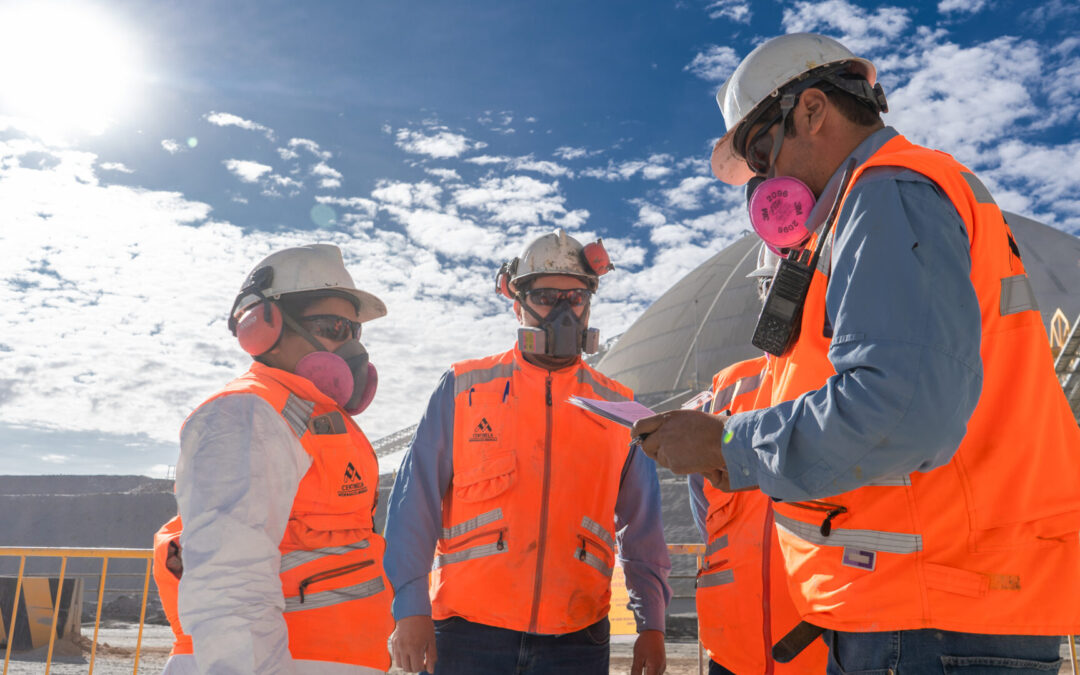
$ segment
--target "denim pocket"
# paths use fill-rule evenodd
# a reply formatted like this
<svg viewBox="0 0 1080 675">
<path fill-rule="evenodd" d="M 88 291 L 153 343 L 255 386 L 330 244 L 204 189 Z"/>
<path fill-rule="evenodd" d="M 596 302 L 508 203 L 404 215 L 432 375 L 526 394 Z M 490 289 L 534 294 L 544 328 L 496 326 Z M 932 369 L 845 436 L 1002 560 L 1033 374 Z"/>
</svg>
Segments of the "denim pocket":
<svg viewBox="0 0 1080 675">
<path fill-rule="evenodd" d="M 1047 661 L 1001 657 L 963 656 L 943 656 L 941 658 L 944 674 L 949 675 L 1000 675 L 1004 672 L 1014 675 L 1041 675 L 1047 673 L 1055 673 L 1059 671 L 1062 660 Z"/>
<path fill-rule="evenodd" d="M 605 618 L 581 630 L 582 635 L 592 644 L 597 646 L 610 643 L 610 624 L 609 619 Z"/>
</svg>

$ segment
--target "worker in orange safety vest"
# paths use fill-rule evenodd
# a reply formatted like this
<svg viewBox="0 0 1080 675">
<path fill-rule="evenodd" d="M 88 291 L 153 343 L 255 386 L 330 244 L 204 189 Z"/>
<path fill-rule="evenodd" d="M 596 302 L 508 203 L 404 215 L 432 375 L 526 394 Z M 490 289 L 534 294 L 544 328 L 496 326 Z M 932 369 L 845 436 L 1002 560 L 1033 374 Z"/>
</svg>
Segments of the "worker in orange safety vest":
<svg viewBox="0 0 1080 675">
<path fill-rule="evenodd" d="M 973 668 L 984 673 L 1049 673 L 1058 669 L 1060 636 L 1080 628 L 1080 486 L 1072 469 L 1080 450 L 1080 432 L 1054 372 L 1047 336 L 1016 242 L 990 192 L 973 173 L 947 154 L 914 145 L 880 119 L 887 106 L 874 66 L 824 35 L 794 34 L 768 40 L 748 55 L 717 94 L 729 132 L 713 147 L 713 173 L 728 183 L 760 180 L 750 199 L 751 222 L 765 242 L 785 255 L 755 333 L 755 343 L 778 356 L 771 378 L 773 406 L 722 418 L 690 412 L 639 420 L 634 433 L 646 434 L 645 451 L 676 472 L 706 472 L 727 490 L 758 488 L 776 499 L 776 525 L 805 642 L 822 631 L 829 648 L 828 673 L 885 670 L 899 675 Z"/>
<path fill-rule="evenodd" d="M 588 327 L 590 300 L 601 275 L 612 268 L 600 241 L 584 246 L 563 230 L 537 238 L 497 273 L 498 292 L 512 301 L 520 325 L 518 345 L 503 353 L 455 364 L 438 385 L 399 470 L 388 506 L 386 567 L 396 591 L 392 648 L 395 664 L 409 672 L 425 670 L 440 675 L 546 675 L 550 673 L 607 674 L 609 667 L 610 582 L 615 564 L 622 564 L 639 631 L 630 672 L 657 675 L 665 669 L 664 616 L 670 593 L 666 580 L 670 565 L 660 518 L 659 486 L 654 464 L 631 445 L 626 429 L 571 404 L 570 396 L 617 401 L 632 399 L 632 391 L 583 363 L 580 353 L 596 351 L 598 332 Z"/>
<path fill-rule="evenodd" d="M 370 443 L 351 417 L 368 407 L 378 378 L 359 339 L 362 324 L 387 313 L 380 299 L 356 287 L 336 246 L 312 245 L 281 250 L 262 260 L 248 276 L 230 314 L 229 325 L 241 346 L 255 361 L 247 372 L 198 407 L 184 422 L 175 486 L 179 513 L 155 537 L 155 577 L 176 641 L 165 671 L 168 675 L 191 673 L 383 673 L 391 667 L 387 642 L 393 626 L 390 610 L 393 594 L 383 569 L 384 540 L 374 531 L 373 514 L 377 502 L 378 464 Z"/>
<path fill-rule="evenodd" d="M 816 641 L 789 663 L 777 663 L 772 654 L 773 644 L 793 629 L 800 621 L 788 588 L 783 558 L 777 539 L 771 499 L 760 491 L 725 492 L 712 485 L 699 474 L 688 476 L 693 517 L 707 546 L 695 585 L 699 640 L 710 656 L 709 675 L 788 674 L 820 673 L 825 670 L 826 650 L 822 641 Z M 728 365 L 714 376 L 708 412 L 727 415 L 769 406 L 771 396 L 770 354 Z M 763 244 L 759 248 L 757 268 L 747 276 L 756 279 L 762 300 L 780 259 Z"/>
</svg>

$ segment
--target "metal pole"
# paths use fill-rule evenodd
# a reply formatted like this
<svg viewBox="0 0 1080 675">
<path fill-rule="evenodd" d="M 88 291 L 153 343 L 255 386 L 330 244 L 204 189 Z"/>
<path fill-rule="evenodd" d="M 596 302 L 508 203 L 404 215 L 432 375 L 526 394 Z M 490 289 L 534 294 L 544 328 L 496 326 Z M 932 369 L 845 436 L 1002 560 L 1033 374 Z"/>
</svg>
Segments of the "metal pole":
<svg viewBox="0 0 1080 675">
<path fill-rule="evenodd" d="M 1067 638 L 1069 642 L 1070 654 L 1070 660 L 1071 662 L 1073 675 L 1080 675 L 1080 671 L 1078 671 L 1078 665 L 1076 645 L 1076 635 L 1068 635 Z"/>
<path fill-rule="evenodd" d="M 103 596 L 106 582 L 109 557 L 103 557 L 102 568 L 99 583 L 98 596 L 95 619 L 94 631 L 90 659 L 89 675 L 92 675 L 94 666 L 103 600 Z"/>
<path fill-rule="evenodd" d="M 148 596 L 149 583 L 151 574 L 152 559 L 148 558 L 146 563 L 146 567 L 139 624 L 139 628 L 136 649 L 133 675 L 138 675 L 138 668 L 141 646 Z"/>
<path fill-rule="evenodd" d="M 14 601 L 11 616 L 4 661 L 3 675 L 7 675 L 9 661 L 12 648 L 19 604 L 19 600 L 26 559 L 26 556 L 21 556 L 14 597 Z"/>
<path fill-rule="evenodd" d="M 49 675 L 51 667 L 51 659 L 53 652 L 56 637 L 58 617 L 62 596 L 63 584 L 66 570 L 67 556 L 62 556 L 56 596 L 50 632 L 50 638 L 47 656 L 45 675 Z"/>
</svg>

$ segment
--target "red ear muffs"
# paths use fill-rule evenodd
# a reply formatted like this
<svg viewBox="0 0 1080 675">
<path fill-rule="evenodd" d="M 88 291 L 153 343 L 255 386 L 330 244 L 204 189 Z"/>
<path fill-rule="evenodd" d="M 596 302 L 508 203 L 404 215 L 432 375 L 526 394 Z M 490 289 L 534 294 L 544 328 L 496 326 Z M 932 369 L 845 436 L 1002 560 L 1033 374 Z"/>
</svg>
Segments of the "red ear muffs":
<svg viewBox="0 0 1080 675">
<path fill-rule="evenodd" d="M 274 302 L 264 301 L 255 305 L 245 312 L 239 320 L 236 326 L 236 335 L 242 350 L 253 356 L 259 356 L 269 351 L 273 348 L 280 338 L 283 327 L 282 313 Z"/>
<path fill-rule="evenodd" d="M 588 265 L 593 272 L 600 276 L 614 269 L 614 265 L 611 263 L 610 258 L 603 244 L 602 239 L 596 240 L 598 241 L 587 244 L 583 247 L 583 254 Z"/>
</svg>

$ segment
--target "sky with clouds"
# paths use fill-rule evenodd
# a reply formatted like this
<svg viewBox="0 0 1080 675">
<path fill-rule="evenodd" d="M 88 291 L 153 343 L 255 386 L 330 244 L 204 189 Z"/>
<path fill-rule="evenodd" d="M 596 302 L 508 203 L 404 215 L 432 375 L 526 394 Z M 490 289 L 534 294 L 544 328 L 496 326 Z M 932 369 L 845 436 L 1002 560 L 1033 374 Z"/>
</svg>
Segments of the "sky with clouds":
<svg viewBox="0 0 1080 675">
<path fill-rule="evenodd" d="M 978 172 L 1002 206 L 1076 235 L 1080 224 L 1080 6 L 1067 1 L 945 0 L 919 2 L 711 0 L 513 3 L 361 2 L 40 2 L 0 2 L 0 326 L 0 473 L 145 473 L 161 476 L 175 460 L 177 431 L 188 411 L 245 368 L 249 360 L 226 330 L 226 314 L 248 268 L 275 249 L 317 241 L 339 245 L 358 285 L 385 300 L 390 314 L 365 328 L 364 339 L 380 372 L 380 394 L 358 421 L 373 440 L 417 421 L 440 374 L 454 361 L 510 347 L 516 326 L 507 302 L 492 293 L 495 268 L 535 235 L 563 226 L 581 240 L 604 237 L 618 270 L 604 279 L 592 320 L 607 337 L 619 334 L 676 280 L 747 231 L 742 191 L 716 182 L 708 172 L 708 149 L 725 128 L 712 95 L 744 55 L 768 36 L 810 30 L 835 37 L 876 64 L 892 110 L 885 119 L 914 141 L 951 152 Z"/>
</svg>

